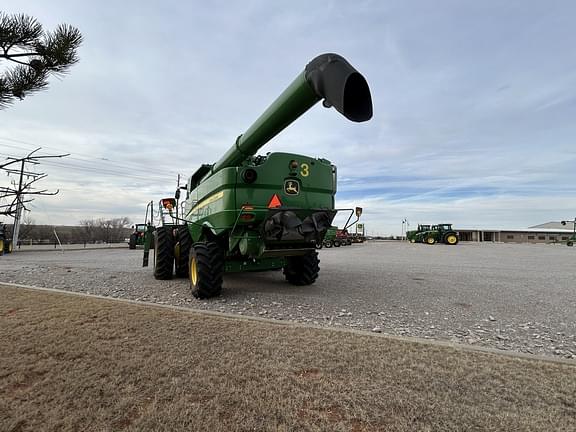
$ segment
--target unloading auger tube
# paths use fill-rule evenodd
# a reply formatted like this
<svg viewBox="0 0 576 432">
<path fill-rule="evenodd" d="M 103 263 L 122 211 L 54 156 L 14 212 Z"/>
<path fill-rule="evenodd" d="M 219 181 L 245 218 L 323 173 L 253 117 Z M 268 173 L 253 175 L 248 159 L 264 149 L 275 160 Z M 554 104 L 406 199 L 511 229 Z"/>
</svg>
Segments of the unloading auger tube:
<svg viewBox="0 0 576 432">
<path fill-rule="evenodd" d="M 318 102 L 323 99 L 324 106 L 333 107 L 348 119 L 355 122 L 363 122 L 371 119 L 373 113 L 371 95 L 368 85 L 364 77 L 342 57 L 336 54 L 329 53 L 320 55 L 313 59 L 297 77 L 252 125 L 246 132 L 238 137 L 235 144 L 213 165 L 211 172 L 213 173 L 227 167 L 237 166 L 248 157 L 255 155 L 258 150 L 275 136 Z"/>
</svg>

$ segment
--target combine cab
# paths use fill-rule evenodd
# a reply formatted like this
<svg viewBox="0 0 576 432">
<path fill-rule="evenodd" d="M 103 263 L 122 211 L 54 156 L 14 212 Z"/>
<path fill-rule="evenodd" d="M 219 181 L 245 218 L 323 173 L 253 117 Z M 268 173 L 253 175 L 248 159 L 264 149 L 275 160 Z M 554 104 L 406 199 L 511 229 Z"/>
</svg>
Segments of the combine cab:
<svg viewBox="0 0 576 432">
<path fill-rule="evenodd" d="M 324 54 L 313 59 L 297 77 L 246 131 L 238 137 L 233 145 L 216 163 L 201 165 L 185 185 L 186 197 L 181 217 L 177 217 L 177 225 L 156 228 L 155 275 L 159 280 L 173 277 L 173 262 L 178 276 L 189 276 L 192 293 L 196 298 L 208 298 L 220 295 L 224 273 L 266 270 L 283 268 L 285 279 L 292 285 L 310 285 L 318 278 L 319 260 L 315 247 L 324 240 L 338 210 L 333 203 L 336 190 L 336 167 L 327 159 L 282 152 L 257 155 L 258 150 L 318 102 L 322 100 L 325 107 L 333 107 L 345 117 L 353 122 L 363 122 L 372 118 L 372 102 L 368 85 L 364 77 L 343 58 L 335 54 Z"/>
</svg>

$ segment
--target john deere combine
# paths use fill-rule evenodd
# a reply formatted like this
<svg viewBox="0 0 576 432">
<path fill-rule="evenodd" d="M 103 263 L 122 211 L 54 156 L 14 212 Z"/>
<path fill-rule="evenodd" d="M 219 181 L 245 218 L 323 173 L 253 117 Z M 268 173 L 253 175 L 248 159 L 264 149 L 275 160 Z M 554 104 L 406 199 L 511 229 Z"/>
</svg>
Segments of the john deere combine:
<svg viewBox="0 0 576 432">
<path fill-rule="evenodd" d="M 172 278 L 174 261 L 176 268 L 189 275 L 193 295 L 201 299 L 216 296 L 221 292 L 224 273 L 278 269 L 282 268 L 287 282 L 297 285 L 311 285 L 318 277 L 319 261 L 314 245 L 322 241 L 336 213 L 334 198 L 336 191 L 336 167 L 326 159 L 291 153 L 274 153 L 256 156 L 258 150 L 304 113 L 322 99 L 325 107 L 333 107 L 345 117 L 353 122 L 363 122 L 372 118 L 372 101 L 367 81 L 344 58 L 335 54 L 324 54 L 314 58 L 285 90 L 216 163 L 202 165 L 189 179 L 186 186 L 186 200 L 178 226 L 157 227 L 155 231 L 155 275 L 159 280 Z M 186 270 L 181 269 L 186 261 Z"/>
</svg>

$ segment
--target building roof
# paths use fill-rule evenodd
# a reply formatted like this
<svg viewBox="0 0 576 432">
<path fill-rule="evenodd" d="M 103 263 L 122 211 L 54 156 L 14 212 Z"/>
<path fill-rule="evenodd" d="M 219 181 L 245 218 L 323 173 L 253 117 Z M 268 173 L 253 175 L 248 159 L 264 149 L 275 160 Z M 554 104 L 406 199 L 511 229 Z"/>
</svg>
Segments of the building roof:
<svg viewBox="0 0 576 432">
<path fill-rule="evenodd" d="M 531 229 L 547 229 L 566 230 L 573 231 L 574 229 L 574 222 L 572 221 L 567 221 L 565 225 L 564 225 L 560 222 L 553 221 L 530 227 L 528 228 Z"/>
</svg>

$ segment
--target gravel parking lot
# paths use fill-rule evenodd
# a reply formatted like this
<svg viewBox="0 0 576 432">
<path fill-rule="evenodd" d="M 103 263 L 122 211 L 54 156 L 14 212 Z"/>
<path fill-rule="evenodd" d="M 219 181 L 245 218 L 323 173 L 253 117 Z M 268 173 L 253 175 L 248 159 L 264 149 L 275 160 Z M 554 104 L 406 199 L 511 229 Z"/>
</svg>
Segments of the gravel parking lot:
<svg viewBox="0 0 576 432">
<path fill-rule="evenodd" d="M 319 280 L 310 287 L 295 287 L 285 283 L 281 271 L 226 275 L 222 297 L 201 302 L 191 296 L 187 280 L 156 281 L 150 268 L 141 268 L 142 250 L 117 249 L 65 251 L 23 251 L 0 257 L 0 281 L 83 292 L 101 295 L 277 319 L 312 323 L 323 326 L 343 326 L 390 334 L 444 340 L 508 350 L 576 359 L 576 296 L 574 267 L 576 248 L 557 245 L 462 243 L 457 246 L 411 244 L 395 242 L 372 242 L 320 251 L 321 271 Z"/>
</svg>

